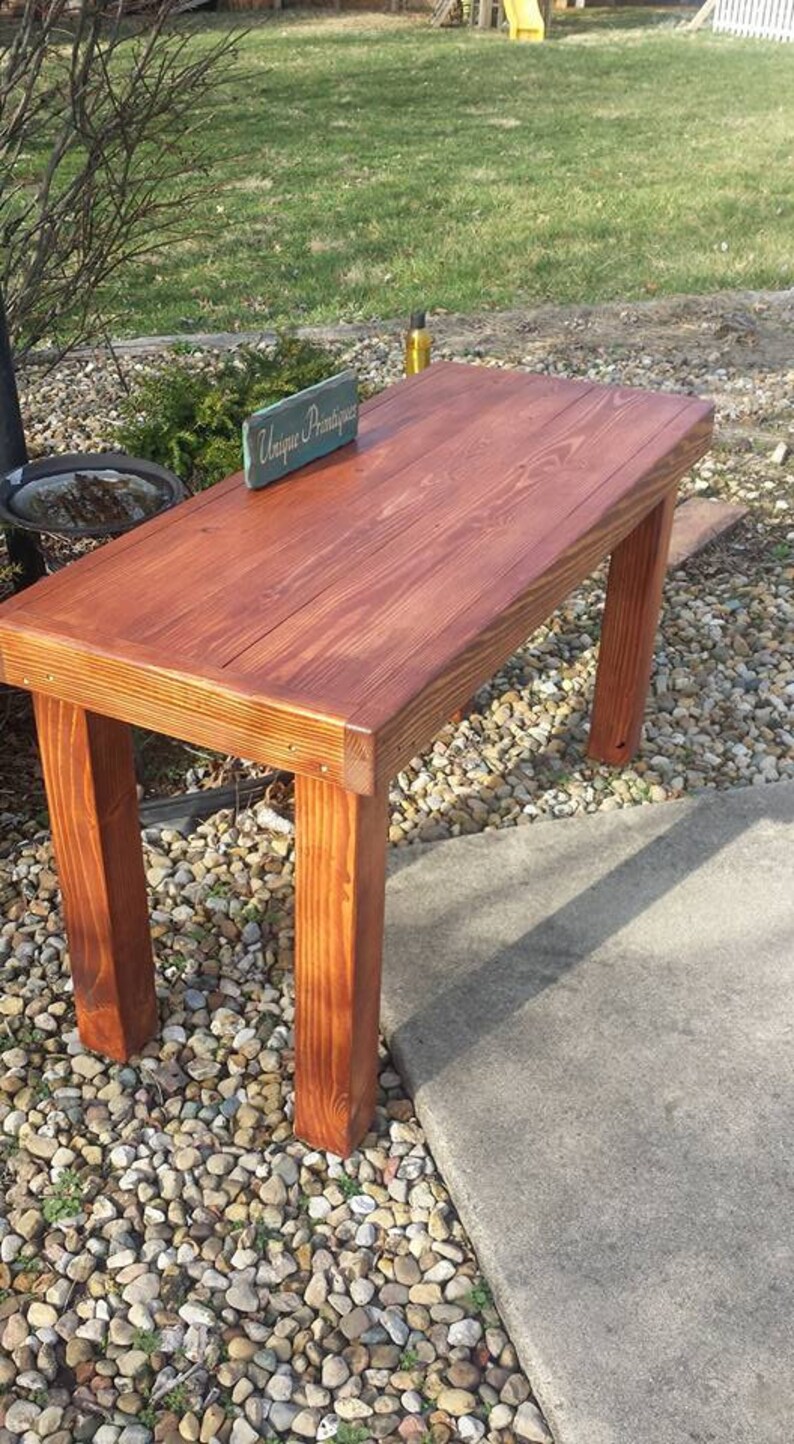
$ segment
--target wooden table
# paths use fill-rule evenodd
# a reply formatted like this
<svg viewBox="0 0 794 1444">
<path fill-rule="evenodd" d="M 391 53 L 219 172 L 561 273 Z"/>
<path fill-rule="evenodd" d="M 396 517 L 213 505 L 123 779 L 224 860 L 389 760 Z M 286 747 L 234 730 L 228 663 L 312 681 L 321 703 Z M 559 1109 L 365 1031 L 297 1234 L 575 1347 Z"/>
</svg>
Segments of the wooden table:
<svg viewBox="0 0 794 1444">
<path fill-rule="evenodd" d="M 374 1112 L 389 781 L 608 552 L 611 560 L 589 745 L 590 755 L 616 765 L 628 760 L 639 742 L 677 481 L 709 445 L 713 408 L 698 399 L 443 363 L 379 395 L 363 409 L 359 440 L 265 491 L 249 492 L 237 475 L 70 566 L 0 607 L 0 679 L 32 690 L 67 925 L 79 1029 L 86 1046 L 121 1060 L 136 1052 L 158 1027 L 129 723 L 296 772 L 296 1132 L 310 1143 L 345 1156 L 364 1135 Z"/>
</svg>

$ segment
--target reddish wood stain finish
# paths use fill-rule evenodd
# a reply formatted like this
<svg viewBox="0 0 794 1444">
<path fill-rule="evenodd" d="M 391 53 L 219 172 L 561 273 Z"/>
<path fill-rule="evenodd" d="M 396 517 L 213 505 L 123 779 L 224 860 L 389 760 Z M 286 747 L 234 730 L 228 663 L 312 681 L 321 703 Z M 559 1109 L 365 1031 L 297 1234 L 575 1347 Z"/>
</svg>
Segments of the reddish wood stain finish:
<svg viewBox="0 0 794 1444">
<path fill-rule="evenodd" d="M 592 758 L 619 765 L 632 757 L 639 745 L 675 505 L 675 491 L 669 492 L 611 554 L 588 749 Z"/>
<path fill-rule="evenodd" d="M 387 819 L 387 791 L 372 797 L 361 796 L 331 784 L 300 777 L 296 779 L 296 1133 L 310 1144 L 346 1156 L 355 1148 L 372 1120 L 376 1098 L 381 959 L 383 928 Z"/>
<path fill-rule="evenodd" d="M 157 1028 L 157 1012 L 131 740 L 128 726 L 40 694 L 33 699 L 50 813 L 54 850 L 64 904 L 79 1032 L 85 1046 L 122 1061 L 140 1049 Z"/>
<path fill-rule="evenodd" d="M 123 724 L 135 723 L 289 768 L 298 774 L 297 1130 L 314 1144 L 343 1152 L 355 1146 L 366 1127 L 374 1098 L 386 794 L 389 780 L 607 554 L 612 557 L 591 739 L 592 755 L 625 762 L 638 742 L 677 482 L 709 445 L 712 408 L 698 399 L 441 363 L 382 394 L 364 408 L 359 440 L 263 492 L 248 492 L 237 476 L 75 564 L 0 608 L 0 678 L 37 693 L 49 795 L 76 968 L 103 978 L 102 1004 L 116 1017 L 113 1047 L 106 1029 L 93 1045 L 120 1057 L 155 1027 L 152 1007 L 135 1006 L 146 1025 L 132 1030 L 125 988 L 138 988 L 150 965 L 140 946 L 145 916 L 138 879 L 125 894 L 111 852 L 129 860 L 135 826 Z M 74 815 L 87 817 L 97 842 L 90 886 L 76 876 Z M 110 772 L 118 767 L 125 780 L 113 808 Z M 60 781 L 67 749 L 77 758 Z M 90 1014 L 81 982 L 79 1007 Z"/>
</svg>

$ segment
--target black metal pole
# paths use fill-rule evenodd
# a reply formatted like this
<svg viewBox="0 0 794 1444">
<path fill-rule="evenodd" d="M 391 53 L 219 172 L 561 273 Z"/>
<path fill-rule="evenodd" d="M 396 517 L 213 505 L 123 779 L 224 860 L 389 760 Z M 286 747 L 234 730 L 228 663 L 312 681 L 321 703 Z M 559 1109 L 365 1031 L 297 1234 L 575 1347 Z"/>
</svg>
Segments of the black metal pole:
<svg viewBox="0 0 794 1444">
<path fill-rule="evenodd" d="M 28 459 L 13 362 L 7 327 L 3 297 L 0 290 L 0 476 L 24 465 Z M 32 536 L 22 530 L 6 527 L 5 532 L 6 549 L 13 568 L 13 583 L 15 591 L 19 591 L 32 584 L 45 574 L 44 562 Z"/>
</svg>

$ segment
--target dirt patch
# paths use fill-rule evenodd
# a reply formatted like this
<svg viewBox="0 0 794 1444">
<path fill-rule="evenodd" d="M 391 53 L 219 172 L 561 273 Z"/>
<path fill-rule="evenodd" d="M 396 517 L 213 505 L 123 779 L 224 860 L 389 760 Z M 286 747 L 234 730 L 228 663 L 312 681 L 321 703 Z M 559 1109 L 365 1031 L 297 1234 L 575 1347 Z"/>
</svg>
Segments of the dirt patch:
<svg viewBox="0 0 794 1444">
<path fill-rule="evenodd" d="M 472 348 L 496 357 L 528 359 L 540 349 L 547 356 L 558 351 L 608 349 L 623 354 L 645 352 L 655 362 L 688 363 L 699 370 L 707 366 L 728 365 L 748 371 L 790 369 L 794 355 L 794 290 L 782 292 L 733 292 L 697 297 L 674 297 L 632 303 L 608 303 L 592 306 L 547 306 L 477 314 L 468 317 L 433 315 L 433 334 L 448 347 L 464 352 Z"/>
<path fill-rule="evenodd" d="M 791 369 L 794 352 L 794 290 L 775 292 L 737 291 L 698 296 L 667 297 L 656 300 L 605 303 L 597 305 L 547 305 L 462 315 L 432 312 L 430 321 L 435 339 L 447 349 L 463 355 L 474 352 L 517 361 L 579 349 L 584 353 L 605 348 L 623 356 L 646 352 L 650 359 L 690 365 L 697 371 L 720 365 L 748 371 Z M 276 336 L 273 332 L 210 333 L 140 338 L 114 343 L 118 355 L 135 355 L 177 343 L 222 350 Z M 405 317 L 379 322 L 298 328 L 298 335 L 332 343 L 398 334 L 405 326 Z M 81 353 L 95 357 L 98 351 Z"/>
</svg>

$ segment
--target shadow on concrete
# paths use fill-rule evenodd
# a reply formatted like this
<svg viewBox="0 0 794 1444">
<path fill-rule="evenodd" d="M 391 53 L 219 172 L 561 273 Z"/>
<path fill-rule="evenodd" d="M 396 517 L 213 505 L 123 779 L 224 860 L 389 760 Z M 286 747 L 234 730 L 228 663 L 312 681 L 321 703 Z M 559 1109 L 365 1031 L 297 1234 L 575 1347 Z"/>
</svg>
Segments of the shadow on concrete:
<svg viewBox="0 0 794 1444">
<path fill-rule="evenodd" d="M 794 818 L 794 785 L 777 784 L 472 837 L 395 853 L 388 891 L 383 1017 L 389 1046 L 411 1090 L 435 1156 L 558 1444 L 783 1444 L 794 1416 L 794 1247 L 791 1226 L 794 1071 L 794 925 L 790 825 Z"/>
<path fill-rule="evenodd" d="M 605 873 L 471 970 L 450 983 L 439 973 L 438 986 L 389 1040 L 398 1063 L 403 1053 L 415 1054 L 415 1044 L 438 1030 L 439 1017 L 454 1015 L 455 1024 L 432 1051 L 433 1070 L 411 1078 L 417 1088 L 501 1024 L 516 1009 L 562 981 L 568 972 L 583 963 L 582 938 L 586 936 L 588 955 L 595 952 L 763 818 L 790 820 L 794 817 L 794 786 L 736 790 L 732 810 L 720 811 L 718 794 L 710 793 L 694 800 L 682 817 L 675 807 L 657 803 L 641 810 L 653 815 L 655 836 L 633 851 L 633 834 L 626 828 L 627 855 L 615 866 L 609 867 L 610 851 L 604 854 Z M 516 839 L 511 830 L 397 850 L 390 857 L 391 888 L 395 893 L 412 884 L 411 874 L 432 854 L 439 860 L 448 857 L 444 889 L 433 888 L 410 923 L 411 934 L 422 928 L 431 969 L 435 942 L 443 933 L 447 950 L 463 958 L 477 949 L 481 934 L 474 908 L 485 902 L 489 911 L 515 904 L 516 877 L 512 868 L 503 871 L 499 850 L 504 839 Z M 537 848 L 540 859 L 532 865 L 536 899 L 548 881 L 558 893 L 561 857 L 545 848 L 552 841 L 551 820 L 520 831 L 528 847 Z M 483 874 L 488 881 L 481 898 L 455 888 L 456 848 L 482 852 Z M 590 871 L 598 838 L 582 833 L 576 847 L 567 846 L 564 863 L 572 882 L 578 874 L 577 862 Z M 390 951 L 400 952 L 400 926 L 390 932 Z M 630 820 L 637 809 L 624 809 Z M 619 814 L 608 815 L 618 826 Z M 569 818 L 556 823 L 564 829 Z"/>
</svg>

